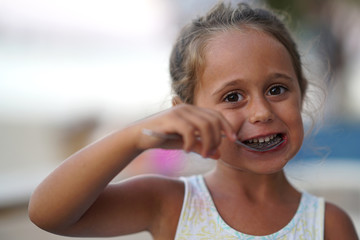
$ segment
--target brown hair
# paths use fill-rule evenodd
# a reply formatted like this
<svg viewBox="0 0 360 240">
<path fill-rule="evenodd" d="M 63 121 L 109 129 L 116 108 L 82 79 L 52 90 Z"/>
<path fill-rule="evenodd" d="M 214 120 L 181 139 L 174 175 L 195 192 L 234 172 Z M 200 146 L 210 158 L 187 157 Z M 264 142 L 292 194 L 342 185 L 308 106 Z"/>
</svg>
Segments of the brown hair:
<svg viewBox="0 0 360 240">
<path fill-rule="evenodd" d="M 248 5 L 240 2 L 236 7 L 232 7 L 230 3 L 226 5 L 223 1 L 219 1 L 206 15 L 197 18 L 187 25 L 183 27 L 173 48 L 170 59 L 170 73 L 172 81 L 172 89 L 177 96 L 185 103 L 193 104 L 194 90 L 204 66 L 204 50 L 208 42 L 215 34 L 234 29 L 253 28 L 264 32 L 271 35 L 284 45 L 291 57 L 293 66 L 300 86 L 302 99 L 303 99 L 307 86 L 307 81 L 303 75 L 301 59 L 295 43 L 283 22 L 273 12 L 259 8 L 253 9 Z"/>
</svg>

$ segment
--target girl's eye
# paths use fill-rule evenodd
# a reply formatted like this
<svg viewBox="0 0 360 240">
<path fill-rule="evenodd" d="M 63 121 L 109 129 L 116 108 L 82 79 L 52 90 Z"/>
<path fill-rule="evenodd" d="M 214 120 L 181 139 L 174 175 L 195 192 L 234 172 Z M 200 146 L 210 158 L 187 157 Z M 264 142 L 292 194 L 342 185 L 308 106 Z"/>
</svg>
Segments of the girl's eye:
<svg viewBox="0 0 360 240">
<path fill-rule="evenodd" d="M 242 100 L 243 98 L 243 97 L 240 93 L 236 92 L 232 92 L 228 94 L 227 94 L 224 99 L 226 103 L 227 102 L 237 102 Z"/>
<path fill-rule="evenodd" d="M 272 95 L 272 96 L 276 95 L 280 95 L 286 92 L 288 89 L 280 85 L 276 86 L 274 86 L 269 89 L 268 94 L 268 95 Z"/>
</svg>

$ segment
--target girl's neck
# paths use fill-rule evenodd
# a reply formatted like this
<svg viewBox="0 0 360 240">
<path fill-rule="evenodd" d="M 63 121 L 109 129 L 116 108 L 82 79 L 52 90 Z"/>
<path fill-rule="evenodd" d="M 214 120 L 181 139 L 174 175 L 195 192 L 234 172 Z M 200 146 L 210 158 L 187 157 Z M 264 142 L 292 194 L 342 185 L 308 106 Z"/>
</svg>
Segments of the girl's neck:
<svg viewBox="0 0 360 240">
<path fill-rule="evenodd" d="M 217 194 L 229 194 L 229 197 L 244 197 L 249 201 L 256 203 L 262 203 L 272 201 L 276 202 L 281 201 L 293 201 L 300 198 L 300 194 L 288 181 L 283 170 L 270 174 L 259 174 L 223 167 L 218 164 L 214 170 L 205 175 L 205 180 L 210 191 Z"/>
</svg>

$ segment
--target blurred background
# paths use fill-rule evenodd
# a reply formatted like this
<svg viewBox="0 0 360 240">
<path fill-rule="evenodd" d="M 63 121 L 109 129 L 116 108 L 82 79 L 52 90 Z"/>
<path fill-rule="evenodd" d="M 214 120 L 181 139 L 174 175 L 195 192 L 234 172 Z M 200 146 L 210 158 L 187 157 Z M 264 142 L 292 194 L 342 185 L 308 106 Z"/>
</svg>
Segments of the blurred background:
<svg viewBox="0 0 360 240">
<path fill-rule="evenodd" d="M 87 144 L 129 123 L 169 107 L 171 100 L 168 60 L 172 45 L 180 28 L 193 17 L 204 12 L 216 2 L 215 0 L 139 0 L 127 1 L 105 0 L 52 0 L 0 0 L 0 239 L 6 240 L 39 239 L 72 239 L 49 234 L 35 227 L 27 218 L 27 204 L 31 193 L 40 181 L 68 156 Z M 360 227 L 360 150 L 358 143 L 360 128 L 360 3 L 356 0 L 270 0 L 257 2 L 287 12 L 290 19 L 290 27 L 298 41 L 306 73 L 313 84 L 310 88 L 310 98 L 306 105 L 307 111 L 317 118 L 315 127 L 305 140 L 303 148 L 286 169 L 288 175 L 297 187 L 324 197 L 340 206 L 350 214 L 359 233 Z M 192 154 L 186 155 L 177 151 L 154 150 L 145 153 L 113 181 L 138 174 L 152 172 L 173 176 L 188 175 L 207 171 L 215 163 Z M 147 232 L 114 239 L 151 239 Z M 311 126 L 311 121 L 305 113 L 306 125 Z"/>
</svg>

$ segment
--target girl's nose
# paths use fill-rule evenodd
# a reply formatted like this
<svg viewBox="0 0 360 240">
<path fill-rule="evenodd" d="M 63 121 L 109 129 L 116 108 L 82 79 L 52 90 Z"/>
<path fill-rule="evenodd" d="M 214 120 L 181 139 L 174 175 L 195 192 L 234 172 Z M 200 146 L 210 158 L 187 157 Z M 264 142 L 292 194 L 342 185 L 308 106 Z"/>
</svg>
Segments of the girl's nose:
<svg viewBox="0 0 360 240">
<path fill-rule="evenodd" d="M 253 99 L 248 106 L 249 112 L 249 119 L 250 123 L 266 123 L 271 121 L 274 119 L 274 115 L 272 111 L 270 103 L 265 99 L 260 97 L 256 97 L 258 98 Z"/>
</svg>

